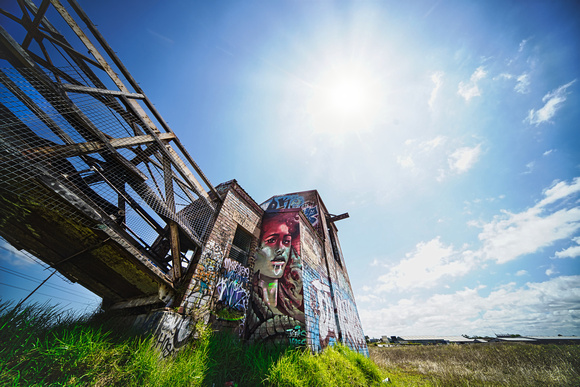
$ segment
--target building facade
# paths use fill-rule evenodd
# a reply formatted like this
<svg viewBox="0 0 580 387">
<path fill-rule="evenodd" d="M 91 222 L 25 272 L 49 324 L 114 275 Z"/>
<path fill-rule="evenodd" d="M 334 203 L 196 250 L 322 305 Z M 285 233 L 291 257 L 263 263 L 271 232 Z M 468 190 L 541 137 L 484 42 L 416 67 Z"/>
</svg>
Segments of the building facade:
<svg viewBox="0 0 580 387">
<path fill-rule="evenodd" d="M 307 346 L 313 351 L 319 351 L 337 342 L 343 343 L 352 349 L 368 356 L 368 350 L 339 242 L 335 222 L 344 217 L 335 217 L 328 212 L 316 190 L 276 196 L 259 205 L 233 180 L 215 187 L 224 199 L 211 231 L 190 278 L 179 307 L 182 313 L 211 324 L 217 329 L 227 329 L 252 342 L 272 343 L 294 346 Z"/>
</svg>

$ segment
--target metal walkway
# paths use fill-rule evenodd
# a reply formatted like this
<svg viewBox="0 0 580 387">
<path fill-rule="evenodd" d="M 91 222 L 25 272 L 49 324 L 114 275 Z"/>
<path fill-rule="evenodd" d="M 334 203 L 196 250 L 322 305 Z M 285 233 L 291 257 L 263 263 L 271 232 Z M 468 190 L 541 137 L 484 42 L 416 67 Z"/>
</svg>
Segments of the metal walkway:
<svg viewBox="0 0 580 387">
<path fill-rule="evenodd" d="M 66 8 L 57 0 L 43 0 L 38 8 L 31 0 L 14 0 L 19 5 L 19 12 L 0 11 L 0 235 L 18 249 L 24 249 L 58 270 L 64 276 L 81 284 L 103 298 L 106 306 L 116 308 L 168 302 L 198 258 L 207 233 L 213 223 L 220 196 L 121 62 L 76 2 L 69 0 Z M 48 19 L 48 15 L 58 19 L 54 25 Z M 63 31 L 57 30 L 56 25 L 65 27 Z"/>
</svg>

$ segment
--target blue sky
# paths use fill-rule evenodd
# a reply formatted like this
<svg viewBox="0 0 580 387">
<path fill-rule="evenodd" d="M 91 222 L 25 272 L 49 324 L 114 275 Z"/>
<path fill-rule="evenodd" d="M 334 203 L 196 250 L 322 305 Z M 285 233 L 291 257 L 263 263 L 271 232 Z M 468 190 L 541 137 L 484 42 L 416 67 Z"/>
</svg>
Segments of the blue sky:
<svg viewBox="0 0 580 387">
<path fill-rule="evenodd" d="M 580 335 L 580 123 L 580 11 L 574 1 L 417 1 L 411 2 L 379 1 L 335 2 L 319 1 L 169 2 L 144 0 L 116 2 L 78 1 L 214 184 L 235 178 L 258 203 L 277 194 L 317 189 L 331 213 L 349 212 L 351 217 L 336 224 L 365 332 L 369 336 L 413 334 L 489 334 L 500 333 Z M 3 249 L 1 265 L 15 270 L 7 254 Z"/>
</svg>

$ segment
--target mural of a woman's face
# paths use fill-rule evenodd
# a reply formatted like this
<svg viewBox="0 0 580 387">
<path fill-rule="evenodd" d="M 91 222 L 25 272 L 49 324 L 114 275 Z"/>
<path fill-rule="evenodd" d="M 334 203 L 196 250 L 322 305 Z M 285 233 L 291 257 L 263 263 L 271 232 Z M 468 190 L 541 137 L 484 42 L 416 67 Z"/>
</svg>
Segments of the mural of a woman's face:
<svg viewBox="0 0 580 387">
<path fill-rule="evenodd" d="M 292 237 L 286 223 L 277 221 L 273 219 L 263 225 L 262 228 L 263 233 L 257 253 L 255 267 L 255 271 L 260 271 L 260 274 L 272 278 L 281 278 L 289 258 L 292 241 Z"/>
</svg>

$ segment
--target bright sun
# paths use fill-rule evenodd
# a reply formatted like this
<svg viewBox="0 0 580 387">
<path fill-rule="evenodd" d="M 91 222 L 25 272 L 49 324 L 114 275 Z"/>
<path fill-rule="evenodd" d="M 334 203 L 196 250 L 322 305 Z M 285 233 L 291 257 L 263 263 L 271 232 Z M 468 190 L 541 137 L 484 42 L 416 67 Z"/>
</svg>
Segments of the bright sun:
<svg viewBox="0 0 580 387">
<path fill-rule="evenodd" d="M 337 114 L 349 116 L 358 114 L 362 112 L 367 104 L 367 96 L 368 90 L 365 89 L 365 85 L 359 79 L 343 79 L 338 81 L 327 90 L 328 103 L 335 108 Z"/>
<path fill-rule="evenodd" d="M 368 130 L 376 120 L 378 113 L 377 105 L 379 93 L 376 86 L 369 77 L 360 71 L 329 72 L 317 84 L 316 90 L 309 106 L 309 111 L 315 131 L 320 132 L 338 133 L 359 132 Z"/>
</svg>

